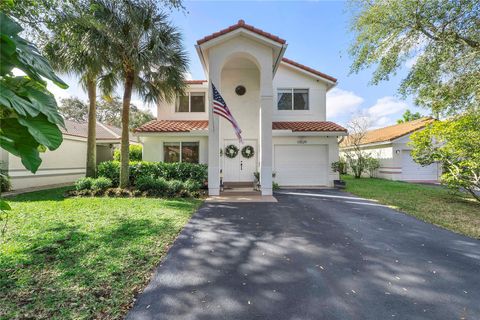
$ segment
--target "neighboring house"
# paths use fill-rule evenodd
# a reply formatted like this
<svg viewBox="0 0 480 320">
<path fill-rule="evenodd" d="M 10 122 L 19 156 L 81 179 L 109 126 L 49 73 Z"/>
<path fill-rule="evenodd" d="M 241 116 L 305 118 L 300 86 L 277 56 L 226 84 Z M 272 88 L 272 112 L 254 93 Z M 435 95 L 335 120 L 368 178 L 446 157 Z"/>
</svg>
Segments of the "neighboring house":
<svg viewBox="0 0 480 320">
<path fill-rule="evenodd" d="M 361 144 L 361 149 L 371 154 L 371 156 L 380 160 L 380 167 L 377 171 L 377 177 L 393 180 L 412 181 L 433 182 L 438 181 L 442 170 L 438 164 L 434 164 L 427 166 L 422 166 L 414 162 L 411 155 L 411 148 L 408 144 L 411 134 L 423 128 L 435 120 L 430 118 L 424 118 L 373 130 L 366 132 Z M 340 145 L 340 155 L 351 148 L 351 140 L 345 138 Z"/>
<path fill-rule="evenodd" d="M 276 183 L 282 186 L 332 186 L 339 175 L 331 170 L 331 163 L 339 159 L 338 137 L 347 135 L 346 129 L 326 120 L 326 93 L 338 83 L 335 78 L 283 57 L 287 46 L 286 41 L 249 25 L 242 20 L 236 24 L 197 41 L 196 49 L 208 80 L 190 80 L 186 95 L 177 98 L 175 103 L 159 103 L 158 108 L 158 120 L 152 121 L 135 130 L 144 147 L 143 152 L 144 160 L 169 162 L 182 161 L 208 164 L 209 195 L 218 195 L 220 191 L 220 178 L 225 182 L 250 182 L 254 180 L 254 171 L 260 173 L 262 195 L 272 195 L 272 172 Z M 243 144 L 239 143 L 229 122 L 211 112 L 212 98 L 211 83 L 219 90 L 243 132 Z M 240 151 L 236 157 L 230 158 L 224 154 L 228 145 L 236 145 Z M 252 146 L 255 154 L 249 158 L 242 156 L 241 150 L 246 146 Z"/>
<path fill-rule="evenodd" d="M 79 123 L 69 120 L 65 120 L 66 130 L 61 128 L 63 135 L 63 141 L 58 150 L 41 153 L 42 162 L 37 172 L 34 174 L 25 169 L 21 162 L 21 159 L 1 149 L 1 159 L 3 167 L 8 169 L 8 173 L 11 179 L 12 189 L 19 189 L 72 182 L 81 177 L 85 176 L 86 168 L 86 161 L 87 139 L 88 125 L 85 123 Z M 113 159 L 113 152 L 115 145 L 119 145 L 121 140 L 121 129 L 97 122 L 96 133 L 97 139 L 96 143 L 97 163 Z M 132 137 L 132 143 L 138 143 Z"/>
</svg>

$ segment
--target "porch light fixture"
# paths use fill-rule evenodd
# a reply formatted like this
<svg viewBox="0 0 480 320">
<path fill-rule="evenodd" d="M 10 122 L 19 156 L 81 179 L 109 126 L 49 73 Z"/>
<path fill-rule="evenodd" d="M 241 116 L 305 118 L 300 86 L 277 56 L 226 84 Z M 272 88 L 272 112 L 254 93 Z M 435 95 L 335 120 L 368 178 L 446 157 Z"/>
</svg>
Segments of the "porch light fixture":
<svg viewBox="0 0 480 320">
<path fill-rule="evenodd" d="M 396 150 L 395 152 L 396 154 L 400 154 L 401 151 L 400 150 Z"/>
<path fill-rule="evenodd" d="M 236 94 L 240 96 L 244 95 L 246 92 L 246 88 L 242 85 L 240 85 L 236 87 L 235 90 Z"/>
</svg>

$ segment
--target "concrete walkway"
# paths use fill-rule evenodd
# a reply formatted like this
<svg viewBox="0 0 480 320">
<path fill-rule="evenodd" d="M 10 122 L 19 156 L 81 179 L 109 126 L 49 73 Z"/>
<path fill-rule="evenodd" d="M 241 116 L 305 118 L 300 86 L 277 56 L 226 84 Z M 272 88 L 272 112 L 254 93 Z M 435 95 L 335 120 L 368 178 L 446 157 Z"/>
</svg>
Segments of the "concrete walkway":
<svg viewBox="0 0 480 320">
<path fill-rule="evenodd" d="M 480 319 L 480 242 L 431 225 L 373 202 L 335 190 L 285 190 L 274 194 L 279 203 L 205 203 L 186 226 L 127 317 L 131 320 L 160 319 L 166 320 L 267 319 L 277 320 L 324 319 L 332 320 L 365 319 Z"/>
<path fill-rule="evenodd" d="M 1 193 L 2 198 L 3 197 L 7 197 L 14 196 L 21 194 L 32 192 L 45 190 L 57 188 L 71 186 L 74 184 L 70 182 L 71 183 L 65 183 L 48 185 L 44 186 L 35 187 L 19 189 Z"/>
</svg>

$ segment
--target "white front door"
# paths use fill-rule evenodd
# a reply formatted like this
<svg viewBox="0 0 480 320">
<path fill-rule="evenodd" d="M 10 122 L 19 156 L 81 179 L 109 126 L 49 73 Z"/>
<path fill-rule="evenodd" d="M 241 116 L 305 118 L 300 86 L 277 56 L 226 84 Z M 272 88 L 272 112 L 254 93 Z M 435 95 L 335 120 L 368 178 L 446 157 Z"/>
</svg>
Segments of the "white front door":
<svg viewBox="0 0 480 320">
<path fill-rule="evenodd" d="M 258 152 L 257 147 L 257 140 L 244 140 L 242 145 L 238 140 L 225 139 L 224 143 L 223 152 L 224 150 L 223 159 L 223 172 L 224 178 L 222 179 L 226 182 L 250 182 L 254 180 L 254 173 L 256 170 L 257 156 Z M 230 158 L 225 155 L 225 148 L 230 145 L 234 145 L 240 150 L 235 158 Z M 246 146 L 252 146 L 254 150 L 254 156 L 250 158 L 246 158 L 242 156 L 242 149 Z"/>
</svg>

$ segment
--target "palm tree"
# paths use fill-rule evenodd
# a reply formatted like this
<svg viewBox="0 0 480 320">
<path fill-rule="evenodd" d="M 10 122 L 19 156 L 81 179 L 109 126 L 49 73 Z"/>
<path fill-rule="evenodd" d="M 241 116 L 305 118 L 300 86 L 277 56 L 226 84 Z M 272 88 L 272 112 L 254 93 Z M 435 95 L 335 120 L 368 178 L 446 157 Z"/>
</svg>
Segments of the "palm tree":
<svg viewBox="0 0 480 320">
<path fill-rule="evenodd" d="M 86 177 L 96 177 L 96 108 L 97 82 L 109 65 L 108 57 L 105 50 L 99 44 L 99 34 L 96 28 L 91 27 L 88 6 L 76 5 L 75 10 L 71 10 L 65 16 L 59 17 L 55 28 L 52 32 L 50 40 L 45 46 L 44 50 L 46 55 L 52 63 L 53 67 L 60 72 L 69 74 L 72 73 L 80 77 L 80 82 L 83 88 L 87 91 L 89 103 L 88 118 L 87 154 L 86 163 Z M 105 78 L 102 87 L 106 93 L 111 92 L 110 78 Z"/>
<path fill-rule="evenodd" d="M 133 90 L 146 102 L 156 102 L 160 100 L 172 101 L 178 93 L 182 93 L 185 87 L 184 76 L 187 70 L 188 60 L 182 44 L 182 38 L 179 32 L 168 20 L 168 16 L 159 11 L 156 4 L 151 0 L 124 0 L 120 1 L 100 0 L 93 0 L 96 10 L 94 14 L 97 28 L 104 38 L 100 43 L 108 46 L 113 68 L 112 72 L 108 75 L 109 79 L 122 79 L 124 89 L 122 107 L 122 125 L 120 187 L 124 188 L 128 186 L 129 180 L 129 109 Z"/>
</svg>

